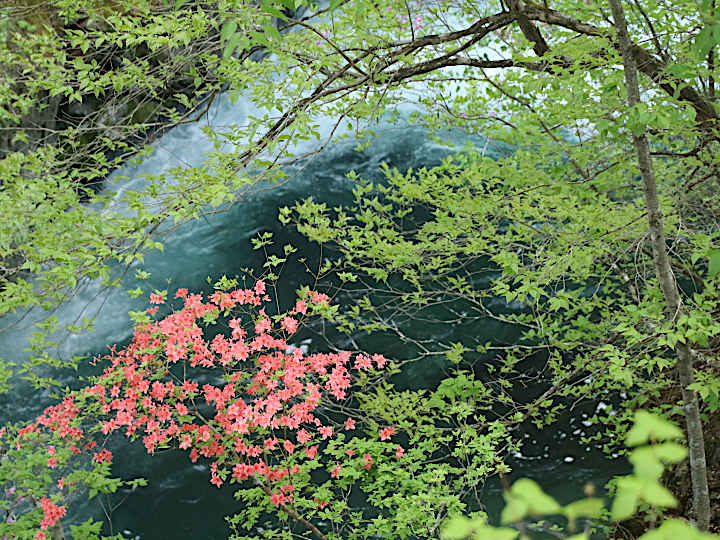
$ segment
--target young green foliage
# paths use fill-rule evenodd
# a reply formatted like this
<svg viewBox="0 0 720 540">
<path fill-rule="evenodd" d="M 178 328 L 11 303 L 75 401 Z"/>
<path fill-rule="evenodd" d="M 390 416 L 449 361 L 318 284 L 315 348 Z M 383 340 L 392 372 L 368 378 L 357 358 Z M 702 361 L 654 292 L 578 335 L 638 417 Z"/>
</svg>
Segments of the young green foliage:
<svg viewBox="0 0 720 540">
<path fill-rule="evenodd" d="M 683 438 L 683 433 L 676 425 L 659 416 L 640 409 L 635 413 L 633 426 L 627 435 L 626 444 L 636 448 L 630 452 L 630 460 L 635 468 L 632 475 L 620 477 L 614 480 L 614 496 L 609 516 L 611 522 L 618 522 L 636 515 L 639 504 L 644 503 L 656 509 L 676 507 L 676 500 L 659 482 L 664 466 L 682 461 L 687 456 L 687 449 L 672 441 Z M 604 500 L 597 498 L 589 498 L 576 501 L 563 506 L 542 491 L 538 484 L 528 479 L 521 479 L 516 481 L 505 495 L 506 505 L 502 512 L 501 520 L 503 525 L 515 524 L 515 528 L 489 526 L 486 517 L 454 517 L 442 525 L 442 538 L 446 540 L 483 540 L 527 538 L 523 532 L 527 521 L 553 515 L 561 515 L 567 519 L 567 534 L 556 535 L 567 540 L 590 540 L 589 527 L 583 533 L 575 534 L 578 518 L 582 518 L 588 525 L 606 516 Z M 700 531 L 681 519 L 665 519 L 655 528 L 641 535 L 638 540 L 655 540 L 679 538 L 698 540 L 710 540 L 719 536 Z"/>
</svg>

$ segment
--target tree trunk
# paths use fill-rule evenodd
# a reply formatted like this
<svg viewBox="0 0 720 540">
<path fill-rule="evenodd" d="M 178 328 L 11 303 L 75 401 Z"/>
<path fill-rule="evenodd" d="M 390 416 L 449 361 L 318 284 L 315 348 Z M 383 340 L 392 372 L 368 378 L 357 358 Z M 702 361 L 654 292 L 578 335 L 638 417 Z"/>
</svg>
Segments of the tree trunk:
<svg viewBox="0 0 720 540">
<path fill-rule="evenodd" d="M 52 527 L 51 531 L 51 540 L 66 540 L 66 538 L 61 522 L 59 522 L 54 526 Z"/>
<path fill-rule="evenodd" d="M 711 513 L 704 442 L 698 399 L 696 393 L 687 387 L 694 382 L 693 367 L 693 357 L 688 344 L 678 342 L 675 348 L 687 428 L 693 499 L 693 516 L 696 526 L 703 531 L 708 530 Z M 640 135 L 633 135 L 633 141 L 636 151 L 643 184 L 645 202 L 648 218 L 655 270 L 668 308 L 668 319 L 675 320 L 681 309 L 681 298 L 671 267 L 667 250 L 662 215 L 659 203 L 647 136 L 644 130 Z M 620 0 L 609 0 L 622 54 L 628 100 L 628 104 L 632 107 L 640 103 L 640 97 L 636 66 L 631 51 L 631 45 L 623 10 Z"/>
</svg>

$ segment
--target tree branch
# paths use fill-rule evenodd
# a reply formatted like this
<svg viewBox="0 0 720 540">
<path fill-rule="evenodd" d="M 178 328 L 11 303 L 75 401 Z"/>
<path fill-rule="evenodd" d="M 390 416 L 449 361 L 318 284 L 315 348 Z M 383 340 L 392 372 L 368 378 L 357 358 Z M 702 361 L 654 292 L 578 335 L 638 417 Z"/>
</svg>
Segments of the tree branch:
<svg viewBox="0 0 720 540">
<path fill-rule="evenodd" d="M 269 145 L 272 140 L 286 129 L 312 104 L 330 96 L 345 92 L 351 92 L 366 85 L 397 84 L 406 79 L 427 73 L 444 67 L 464 65 L 481 68 L 520 67 L 535 71 L 551 71 L 554 66 L 570 69 L 582 68 L 569 58 L 560 58 L 542 62 L 517 62 L 510 60 L 475 60 L 458 54 L 476 44 L 491 32 L 507 26 L 516 20 L 522 26 L 528 26 L 519 21 L 524 17 L 527 21 L 538 21 L 572 30 L 585 35 L 608 38 L 619 51 L 620 45 L 607 29 L 597 27 L 561 13 L 535 4 L 521 4 L 520 0 L 508 0 L 513 10 L 483 17 L 468 27 L 458 31 L 423 36 L 409 41 L 389 43 L 367 49 L 350 61 L 344 51 L 342 55 L 348 62 L 333 72 L 323 72 L 327 75 L 311 95 L 299 100 L 276 121 L 257 141 L 254 146 L 238 156 L 239 168 L 246 166 Z M 702 129 L 709 130 L 718 124 L 718 117 L 712 103 L 683 81 L 666 73 L 662 62 L 638 45 L 630 42 L 630 53 L 638 69 L 649 77 L 667 93 L 689 103 L 695 109 L 697 123 Z M 399 60 L 427 47 L 456 41 L 471 36 L 469 40 L 452 51 L 436 58 L 390 71 L 385 71 Z M 538 30 L 531 24 L 522 31 L 533 42 L 536 54 L 544 55 L 551 50 Z M 371 56 L 383 59 L 371 70 L 358 69 L 358 61 Z M 360 71 L 357 75 L 349 75 L 354 70 Z M 333 86 L 340 80 L 344 81 L 342 85 Z"/>
<path fill-rule="evenodd" d="M 515 18 L 523 34 L 533 45 L 534 52 L 539 56 L 544 56 L 550 49 L 550 48 L 537 27 L 529 20 L 524 10 L 524 3 L 520 0 L 507 0 L 508 7 Z"/>
<path fill-rule="evenodd" d="M 678 94 L 679 99 L 690 103 L 696 112 L 696 121 L 701 128 L 708 130 L 717 127 L 718 116 L 711 102 L 706 99 L 686 82 L 670 75 L 664 71 L 664 63 L 659 60 L 637 44 L 629 42 L 629 52 L 638 70 L 647 76 L 662 88 L 665 92 L 671 96 Z M 545 9 L 535 5 L 526 7 L 525 11 L 529 19 L 563 27 L 585 35 L 609 38 L 616 49 L 620 51 L 620 44 L 608 31 L 586 23 L 551 9 Z"/>
<path fill-rule="evenodd" d="M 322 533 L 316 526 L 302 516 L 291 506 L 284 504 L 279 505 L 288 515 L 311 531 L 319 540 L 329 540 L 327 536 Z M 265 484 L 256 477 L 253 477 L 256 485 L 269 497 L 272 495 L 272 490 Z"/>
</svg>

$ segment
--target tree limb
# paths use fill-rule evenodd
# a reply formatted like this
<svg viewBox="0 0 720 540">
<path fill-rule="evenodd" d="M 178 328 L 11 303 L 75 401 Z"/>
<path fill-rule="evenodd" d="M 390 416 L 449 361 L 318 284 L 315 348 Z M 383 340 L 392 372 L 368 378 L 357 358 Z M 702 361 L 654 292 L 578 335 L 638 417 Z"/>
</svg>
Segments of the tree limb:
<svg viewBox="0 0 720 540">
<path fill-rule="evenodd" d="M 711 102 L 704 97 L 684 81 L 670 75 L 664 71 L 664 64 L 639 45 L 629 42 L 629 52 L 638 70 L 647 76 L 662 88 L 670 96 L 677 96 L 680 100 L 688 102 L 696 111 L 696 121 L 701 128 L 709 130 L 717 127 L 718 116 Z M 586 23 L 551 9 L 545 9 L 538 6 L 527 6 L 525 11 L 529 19 L 563 27 L 585 35 L 609 38 L 616 49 L 620 51 L 620 44 L 608 31 Z"/>
</svg>

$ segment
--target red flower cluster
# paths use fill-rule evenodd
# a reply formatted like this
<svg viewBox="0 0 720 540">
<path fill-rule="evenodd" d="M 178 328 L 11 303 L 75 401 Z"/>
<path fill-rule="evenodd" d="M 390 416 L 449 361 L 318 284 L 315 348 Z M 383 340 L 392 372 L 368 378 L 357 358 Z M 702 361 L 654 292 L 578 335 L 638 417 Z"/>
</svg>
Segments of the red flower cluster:
<svg viewBox="0 0 720 540">
<path fill-rule="evenodd" d="M 305 315 L 311 306 L 326 304 L 328 296 L 312 292 L 297 302 L 293 311 L 280 319 L 280 327 L 275 329 L 270 317 L 260 308 L 250 334 L 239 319 L 230 319 L 231 336 L 216 335 L 208 344 L 198 323 L 199 319 L 245 305 L 258 307 L 270 299 L 264 295 L 266 285 L 260 280 L 253 288 L 214 293 L 205 303 L 201 296 L 182 290 L 175 295 L 185 299 L 184 308 L 159 321 L 137 328 L 132 343 L 125 349 L 107 356 L 111 365 L 89 393 L 98 399 L 109 417 L 103 425 L 103 432 L 108 433 L 123 428 L 127 435 L 141 435 L 148 452 L 170 445 L 189 450 L 192 461 L 201 456 L 212 459 L 211 483 L 222 485 L 220 472 L 230 466 L 231 477 L 239 481 L 254 475 L 264 475 L 267 481 L 279 481 L 294 471 L 268 466 L 268 455 L 281 449 L 287 454 L 293 454 L 298 444 L 307 445 L 305 455 L 312 460 L 317 454 L 317 446 L 311 443 L 333 437 L 333 426 L 324 426 L 314 413 L 326 391 L 336 399 L 344 399 L 351 384 L 351 354 L 347 352 L 305 355 L 301 349 L 290 346 L 280 334 L 291 335 L 297 330 L 298 320 L 292 317 Z M 149 382 L 183 359 L 190 367 L 223 368 L 229 382 L 221 385 L 200 385 L 187 378 L 180 384 L 171 380 Z M 199 396 L 216 411 L 212 417 L 200 419 L 190 415 Z M 353 367 L 365 369 L 386 364 L 384 357 L 358 355 Z M 272 500 L 285 502 L 290 493 L 277 493 Z M 295 433 L 279 442 L 275 432 Z M 154 294 L 152 302 L 160 302 L 163 298 Z"/>
<path fill-rule="evenodd" d="M 44 516 L 40 525 L 41 529 L 46 530 L 56 524 L 66 513 L 65 507 L 56 505 L 47 497 L 43 497 L 40 501 Z"/>
<path fill-rule="evenodd" d="M 327 295 L 312 292 L 297 301 L 291 312 L 277 319 L 277 326 L 260 306 L 269 300 L 264 282 L 258 281 L 253 288 L 214 292 L 205 302 L 202 296 L 180 288 L 174 296 L 184 300 L 183 308 L 158 321 L 136 326 L 131 344 L 118 352 L 114 347 L 104 359 L 110 363 L 94 385 L 78 393 L 69 395 L 59 404 L 49 408 L 20 434 L 27 435 L 45 428 L 71 444 L 72 451 L 89 450 L 96 446 L 93 441 L 83 445 L 84 432 L 78 425 L 79 403 L 97 402 L 104 417 L 99 428 L 104 435 L 121 429 L 127 437 L 141 437 L 148 452 L 172 446 L 189 451 L 190 460 L 195 461 L 201 456 L 210 459 L 210 482 L 219 487 L 229 477 L 239 482 L 257 475 L 276 487 L 269 493 L 272 504 L 283 505 L 292 500 L 294 489 L 288 478 L 299 471 L 298 461 L 317 458 L 319 443 L 334 436 L 334 427 L 322 423 L 314 413 L 326 393 L 339 400 L 345 399 L 352 382 L 351 369 L 363 370 L 386 365 L 386 359 L 380 355 L 355 355 L 354 362 L 350 352 L 307 354 L 287 343 L 286 338 L 296 332 L 300 321 L 311 308 L 328 303 Z M 213 320 L 239 309 L 255 311 L 256 317 L 251 324 L 241 317 L 228 319 L 230 336 L 218 334 L 208 341 L 200 325 L 202 320 Z M 43 499 L 43 530 L 55 523 L 65 514 L 65 508 Z M 220 369 L 224 375 L 222 384 L 201 384 L 190 377 L 203 369 Z M 92 459 L 99 463 L 111 462 L 113 454 L 104 449 L 94 453 Z M 48 467 L 57 467 L 54 446 L 48 449 Z M 290 466 L 268 465 L 291 455 L 295 463 Z M 381 440 L 389 439 L 396 430 L 390 426 L 380 431 Z M 165 303 L 165 292 L 150 296 L 153 304 Z M 370 454 L 364 454 L 363 467 L 370 468 L 374 462 Z M 332 478 L 338 478 L 342 467 L 337 463 L 330 471 Z M 355 429 L 356 421 L 348 417 L 343 426 L 349 430 Z M 198 407 L 210 406 L 213 412 L 199 414 Z"/>
</svg>

